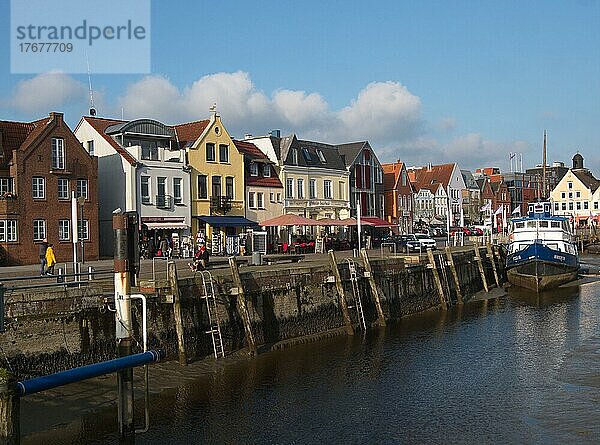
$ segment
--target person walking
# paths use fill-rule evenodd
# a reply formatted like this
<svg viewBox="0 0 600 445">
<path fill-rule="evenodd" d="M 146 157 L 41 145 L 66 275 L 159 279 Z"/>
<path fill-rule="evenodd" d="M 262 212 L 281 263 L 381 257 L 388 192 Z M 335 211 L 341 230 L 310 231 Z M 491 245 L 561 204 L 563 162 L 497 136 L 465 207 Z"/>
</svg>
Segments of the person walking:
<svg viewBox="0 0 600 445">
<path fill-rule="evenodd" d="M 168 251 L 169 247 L 168 242 L 164 237 L 160 239 L 159 244 L 159 250 L 161 251 L 161 255 L 159 256 L 168 257 Z"/>
<path fill-rule="evenodd" d="M 39 246 L 39 255 L 41 267 L 40 271 L 40 275 L 44 275 L 46 271 L 46 252 L 48 245 L 47 238 L 44 238 L 42 243 Z"/>
<path fill-rule="evenodd" d="M 46 273 L 46 275 L 54 275 L 54 269 L 56 262 L 55 254 L 54 253 L 53 248 L 53 244 L 48 244 L 48 245 L 45 256 L 46 258 L 46 262 L 48 266 Z"/>
</svg>

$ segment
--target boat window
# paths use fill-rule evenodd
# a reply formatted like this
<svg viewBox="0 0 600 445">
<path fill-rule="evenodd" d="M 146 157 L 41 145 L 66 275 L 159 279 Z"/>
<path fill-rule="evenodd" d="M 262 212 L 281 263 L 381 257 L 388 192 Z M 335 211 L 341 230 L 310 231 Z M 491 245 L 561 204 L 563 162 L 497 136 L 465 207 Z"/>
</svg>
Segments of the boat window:
<svg viewBox="0 0 600 445">
<path fill-rule="evenodd" d="M 568 221 L 563 221 L 562 224 L 562 229 L 567 232 L 570 233 L 570 229 Z"/>
<path fill-rule="evenodd" d="M 539 227 L 546 228 L 548 227 L 548 221 L 539 221 Z"/>
<path fill-rule="evenodd" d="M 517 222 L 516 224 L 515 222 L 515 227 L 518 229 L 524 228 L 524 222 Z"/>
<path fill-rule="evenodd" d="M 548 243 L 547 246 L 549 248 L 555 250 L 561 251 L 557 243 Z"/>
<path fill-rule="evenodd" d="M 535 228 L 536 226 L 536 222 L 534 221 L 528 221 L 527 223 L 527 227 L 530 228 Z"/>
<path fill-rule="evenodd" d="M 560 222 L 558 221 L 551 221 L 551 228 L 560 228 Z"/>
</svg>

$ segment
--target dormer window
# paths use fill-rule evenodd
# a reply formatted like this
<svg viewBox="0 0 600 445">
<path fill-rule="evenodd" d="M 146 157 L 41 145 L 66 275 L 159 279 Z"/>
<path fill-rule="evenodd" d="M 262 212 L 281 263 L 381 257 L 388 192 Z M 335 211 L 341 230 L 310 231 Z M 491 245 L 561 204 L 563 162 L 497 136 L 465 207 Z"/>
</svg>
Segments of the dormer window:
<svg viewBox="0 0 600 445">
<path fill-rule="evenodd" d="M 316 152 L 319 158 L 320 162 L 324 164 L 327 163 L 326 158 L 325 158 L 323 153 L 322 150 L 318 149 L 317 148 Z"/>
<path fill-rule="evenodd" d="M 292 162 L 294 165 L 298 165 L 298 150 L 294 148 L 292 151 Z"/>
<path fill-rule="evenodd" d="M 307 148 L 303 147 L 302 149 L 303 155 L 306 161 L 308 162 L 312 162 L 313 160 L 312 156 L 310 152 Z"/>
<path fill-rule="evenodd" d="M 266 177 L 271 177 L 271 166 L 268 164 L 264 164 L 263 171 L 263 176 Z"/>
<path fill-rule="evenodd" d="M 253 162 L 250 165 L 250 175 L 253 176 L 258 176 L 258 164 Z"/>
<path fill-rule="evenodd" d="M 64 139 L 60 138 L 52 138 L 51 143 L 52 151 L 51 155 L 52 161 L 52 169 L 65 169 L 65 156 L 64 143 Z"/>
</svg>

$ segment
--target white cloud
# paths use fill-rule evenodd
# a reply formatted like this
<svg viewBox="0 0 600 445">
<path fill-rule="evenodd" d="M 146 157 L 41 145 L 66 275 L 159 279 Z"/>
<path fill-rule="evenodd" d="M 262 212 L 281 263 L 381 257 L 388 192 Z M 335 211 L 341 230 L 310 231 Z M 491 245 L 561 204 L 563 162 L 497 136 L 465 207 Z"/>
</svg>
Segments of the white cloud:
<svg viewBox="0 0 600 445">
<path fill-rule="evenodd" d="M 58 110 L 66 106 L 74 104 L 82 104 L 86 102 L 88 95 L 86 85 L 63 73 L 54 72 L 48 73 L 40 74 L 32 78 L 21 81 L 16 85 L 13 95 L 9 101 L 9 105 L 23 112 L 35 114 L 46 114 L 50 110 Z"/>
</svg>

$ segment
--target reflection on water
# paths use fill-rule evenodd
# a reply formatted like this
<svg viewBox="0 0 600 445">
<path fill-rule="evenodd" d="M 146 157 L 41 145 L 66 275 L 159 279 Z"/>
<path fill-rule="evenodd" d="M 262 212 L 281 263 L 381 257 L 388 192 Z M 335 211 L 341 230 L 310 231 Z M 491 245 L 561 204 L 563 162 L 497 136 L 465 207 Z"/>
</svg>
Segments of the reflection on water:
<svg viewBox="0 0 600 445">
<path fill-rule="evenodd" d="M 173 390 L 152 397 L 151 430 L 139 438 L 138 443 L 161 444 L 214 443 L 549 443 L 600 442 L 600 373 L 596 372 L 600 358 L 600 339 L 597 335 L 600 316 L 600 284 L 567 288 L 537 296 L 511 291 L 508 296 L 488 301 L 478 301 L 444 313 L 432 312 L 403 320 L 382 330 L 375 330 L 366 336 L 342 337 L 265 354 L 207 376 L 202 376 Z M 114 411 L 84 417 L 80 425 L 28 437 L 29 443 L 80 443 L 93 438 L 99 443 L 115 441 Z"/>
</svg>

